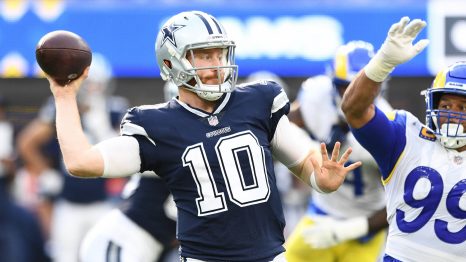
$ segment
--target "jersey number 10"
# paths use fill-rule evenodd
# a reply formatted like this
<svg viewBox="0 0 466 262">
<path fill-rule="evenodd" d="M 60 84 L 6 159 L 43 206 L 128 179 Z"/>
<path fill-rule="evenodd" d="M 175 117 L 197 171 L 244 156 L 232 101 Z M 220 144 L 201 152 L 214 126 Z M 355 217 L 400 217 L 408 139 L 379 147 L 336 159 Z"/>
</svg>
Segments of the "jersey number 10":
<svg viewBox="0 0 466 262">
<path fill-rule="evenodd" d="M 267 176 L 264 153 L 262 148 L 259 143 L 257 138 L 251 131 L 245 131 L 222 137 L 216 144 L 215 149 L 218 160 L 220 164 L 223 177 L 226 184 L 227 191 L 230 201 L 241 207 L 253 205 L 267 201 L 270 194 L 270 188 Z M 196 183 L 199 196 L 196 200 L 199 216 L 204 216 L 226 211 L 228 208 L 226 204 L 224 192 L 219 192 L 214 179 L 204 147 L 203 143 L 199 143 L 190 146 L 185 150 L 182 157 L 183 165 L 189 167 L 192 175 Z M 246 185 L 239 161 L 238 152 L 246 152 L 249 158 L 249 164 L 251 168 L 253 179 L 253 185 Z"/>
</svg>

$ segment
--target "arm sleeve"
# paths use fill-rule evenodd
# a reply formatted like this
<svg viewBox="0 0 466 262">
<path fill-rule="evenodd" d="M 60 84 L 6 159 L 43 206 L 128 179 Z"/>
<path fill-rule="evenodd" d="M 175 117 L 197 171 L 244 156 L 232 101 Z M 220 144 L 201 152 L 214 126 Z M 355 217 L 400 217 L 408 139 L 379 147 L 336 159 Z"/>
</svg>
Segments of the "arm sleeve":
<svg viewBox="0 0 466 262">
<path fill-rule="evenodd" d="M 268 138 L 270 142 L 272 140 L 279 121 L 281 120 L 282 116 L 286 116 L 289 112 L 290 108 L 290 104 L 287 95 L 282 88 L 282 87 L 275 83 L 276 82 L 267 81 L 269 87 L 264 95 L 266 96 L 270 96 L 271 102 L 272 100 L 270 111 L 269 128 L 270 126 L 269 138 Z"/>
<path fill-rule="evenodd" d="M 306 132 L 294 124 L 289 122 L 287 115 L 283 115 L 280 119 L 277 125 L 272 141 L 271 140 L 272 153 L 275 158 L 289 168 L 297 165 L 303 161 L 313 147 L 318 147 L 318 144 L 312 141 Z"/>
<path fill-rule="evenodd" d="M 95 145 L 102 155 L 104 162 L 104 170 L 103 177 L 122 177 L 131 175 L 139 172 L 141 165 L 141 161 L 139 153 L 139 145 L 137 139 L 133 137 L 127 136 L 122 136 L 108 139 Z"/>
<path fill-rule="evenodd" d="M 381 171 L 383 178 L 386 179 L 390 173 L 404 149 L 406 144 L 406 138 L 405 134 L 406 130 L 406 116 L 404 113 L 394 112 L 390 113 L 390 117 L 387 117 L 380 109 L 376 107 L 375 116 L 364 126 L 358 129 L 351 129 L 355 137 L 364 148 L 369 151 L 376 161 Z"/>
</svg>

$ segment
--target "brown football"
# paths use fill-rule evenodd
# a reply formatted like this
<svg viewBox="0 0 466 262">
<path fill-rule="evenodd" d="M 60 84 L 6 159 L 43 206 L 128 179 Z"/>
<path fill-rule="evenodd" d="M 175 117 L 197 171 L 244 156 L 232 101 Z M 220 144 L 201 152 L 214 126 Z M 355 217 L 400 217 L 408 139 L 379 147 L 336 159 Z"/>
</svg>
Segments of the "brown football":
<svg viewBox="0 0 466 262">
<path fill-rule="evenodd" d="M 82 75 L 85 69 L 91 64 L 92 58 L 92 53 L 87 43 L 78 35 L 72 32 L 63 30 L 58 30 L 45 34 L 39 41 L 36 47 L 36 59 L 41 69 L 58 83 L 63 86 L 67 84 Z"/>
</svg>

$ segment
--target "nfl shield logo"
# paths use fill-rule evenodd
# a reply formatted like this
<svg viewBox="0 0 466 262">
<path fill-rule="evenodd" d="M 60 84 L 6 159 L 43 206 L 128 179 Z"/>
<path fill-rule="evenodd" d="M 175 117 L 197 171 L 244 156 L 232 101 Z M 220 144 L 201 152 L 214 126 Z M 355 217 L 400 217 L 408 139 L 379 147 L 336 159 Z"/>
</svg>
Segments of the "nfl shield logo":
<svg viewBox="0 0 466 262">
<path fill-rule="evenodd" d="M 214 126 L 218 125 L 219 123 L 217 116 L 210 116 L 208 119 L 208 121 L 209 125 Z"/>
</svg>

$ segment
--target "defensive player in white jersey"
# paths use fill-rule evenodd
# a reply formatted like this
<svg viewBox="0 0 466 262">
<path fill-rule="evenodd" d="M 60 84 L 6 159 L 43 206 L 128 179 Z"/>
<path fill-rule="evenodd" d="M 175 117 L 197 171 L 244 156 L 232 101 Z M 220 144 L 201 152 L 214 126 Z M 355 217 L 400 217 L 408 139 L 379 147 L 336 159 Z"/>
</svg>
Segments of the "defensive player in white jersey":
<svg viewBox="0 0 466 262">
<path fill-rule="evenodd" d="M 360 162 L 344 166 L 352 150 L 348 150 L 339 158 L 340 143 L 336 143 L 330 159 L 323 143 L 320 148 L 321 152 L 313 149 L 307 136 L 301 136 L 288 122 L 289 100 L 278 84 L 265 81 L 236 87 L 238 71 L 234 59 L 235 44 L 227 35 L 222 25 L 211 15 L 198 11 L 188 11 L 173 16 L 163 25 L 158 34 L 155 46 L 158 64 L 163 79 L 174 82 L 179 88 L 179 97 L 164 104 L 140 106 L 129 110 L 121 125 L 121 136 L 102 142 L 95 146 L 88 142 L 79 124 L 79 114 L 76 103 L 76 94 L 86 74 L 64 87 L 59 85 L 49 76 L 50 87 L 55 99 L 57 110 L 57 134 L 66 166 L 72 175 L 83 177 L 110 177 L 127 176 L 138 172 L 153 171 L 165 181 L 174 198 L 177 208 L 177 237 L 180 243 L 181 261 L 284 261 L 283 213 L 274 175 L 272 154 L 306 183 L 323 192 L 332 192 L 340 186 L 348 172 L 360 166 Z"/>
<path fill-rule="evenodd" d="M 374 104 L 380 85 L 397 65 L 408 61 L 424 49 L 428 44 L 428 39 L 423 39 L 414 44 L 414 40 L 426 25 L 424 21 L 417 19 L 410 21 L 409 17 L 404 17 L 397 23 L 393 24 L 384 43 L 378 52 L 352 82 L 343 97 L 342 108 L 356 138 L 375 158 L 381 170 L 387 201 L 387 214 L 389 228 L 384 261 L 418 261 L 441 262 L 466 261 L 466 78 L 466 62 L 461 62 L 454 64 L 438 73 L 431 87 L 425 91 L 426 107 L 426 125 L 422 124 L 415 116 L 408 112 L 401 110 L 386 115 Z"/>
<path fill-rule="evenodd" d="M 385 230 L 380 230 L 387 227 L 384 193 L 377 164 L 367 151 L 359 144 L 351 133 L 340 109 L 341 97 L 351 81 L 360 70 L 367 64 L 374 54 L 374 49 L 371 43 L 361 41 L 351 41 L 339 47 L 334 57 L 331 73 L 312 77 L 303 82 L 296 99 L 292 104 L 289 116 L 290 120 L 305 129 L 316 141 L 323 141 L 331 146 L 337 141 L 341 141 L 343 147 L 353 147 L 353 153 L 349 161 L 361 160 L 364 164 L 352 172 L 346 177 L 345 182 L 338 190 L 331 194 L 316 194 L 315 192 L 311 195 L 306 215 L 302 217 L 298 225 L 288 239 L 285 246 L 287 250 L 286 255 L 288 262 L 301 262 L 316 261 L 323 262 L 342 261 L 373 262 L 380 256 L 385 244 Z M 375 102 L 383 111 L 392 111 L 391 107 L 383 97 L 379 96 Z"/>
</svg>

